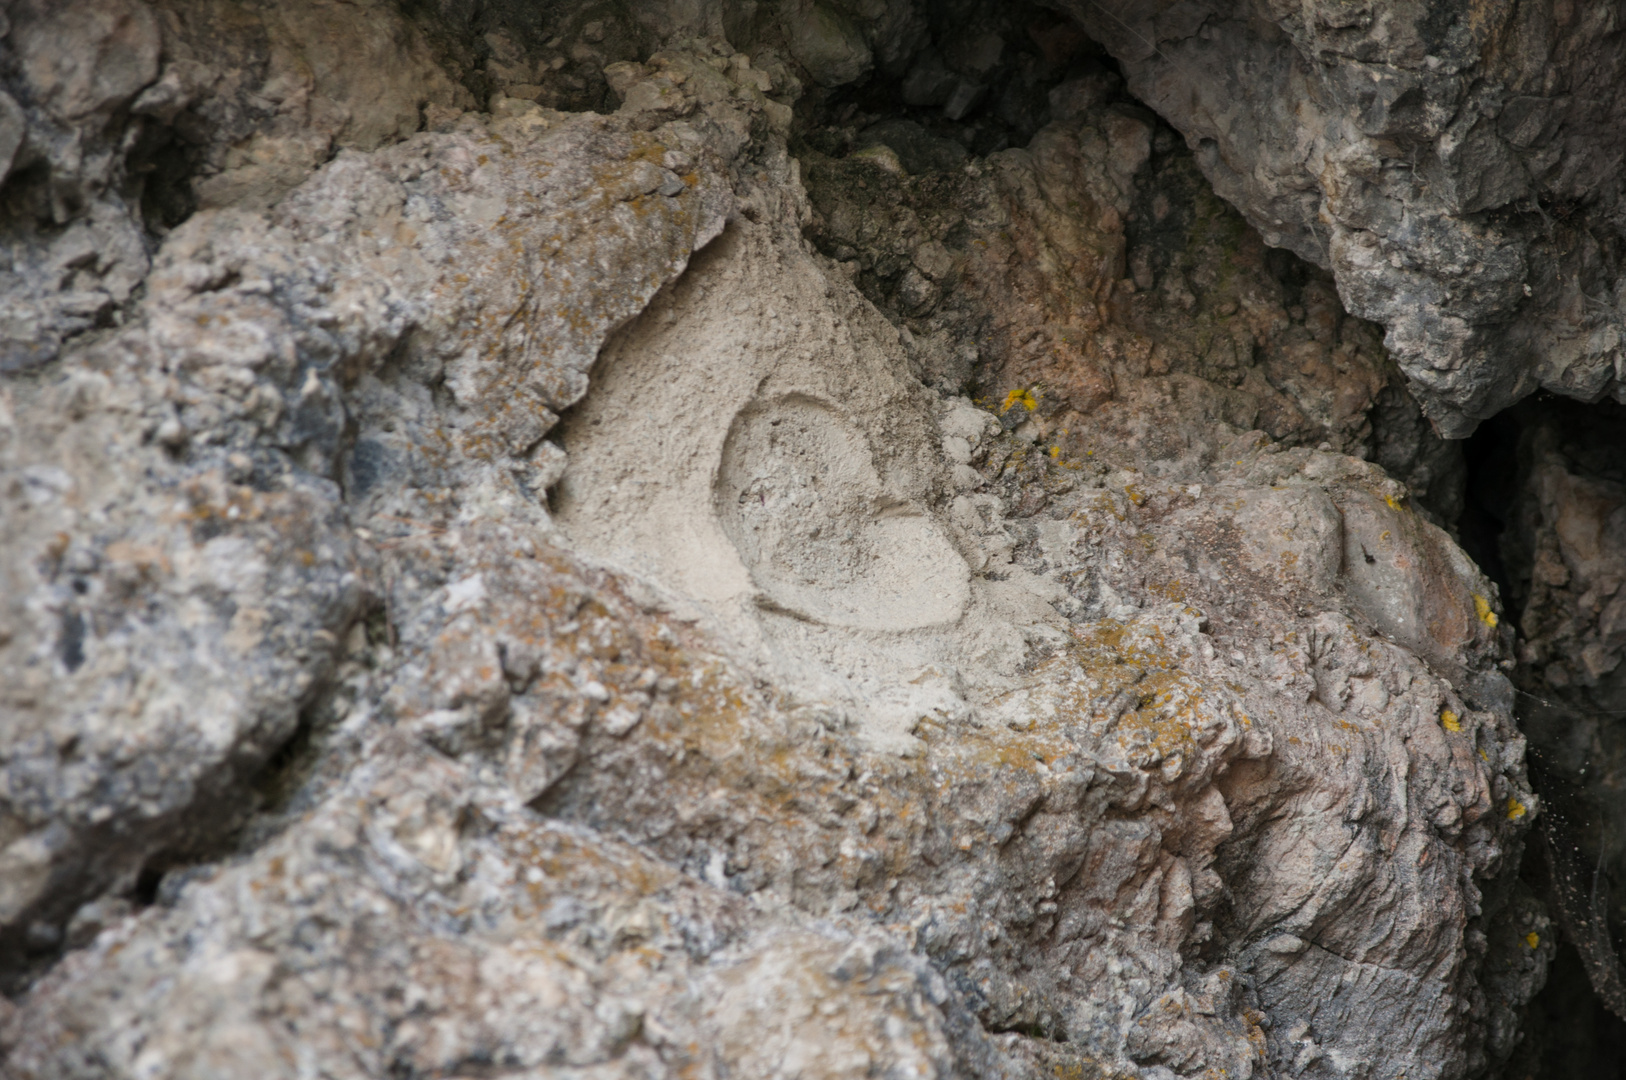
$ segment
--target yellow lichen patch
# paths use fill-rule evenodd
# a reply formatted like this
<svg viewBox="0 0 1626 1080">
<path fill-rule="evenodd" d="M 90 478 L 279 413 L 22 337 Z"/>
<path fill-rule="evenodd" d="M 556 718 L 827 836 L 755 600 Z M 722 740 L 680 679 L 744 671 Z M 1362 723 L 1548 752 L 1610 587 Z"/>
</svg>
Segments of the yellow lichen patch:
<svg viewBox="0 0 1626 1080">
<path fill-rule="evenodd" d="M 1041 688 L 1028 691 L 1028 704 L 1047 719 L 1040 727 L 1057 734 L 1071 724 L 1118 742 L 1129 757 L 1142 766 L 1187 758 L 1197 750 L 1197 732 L 1216 723 L 1216 707 L 1207 700 L 1206 688 L 1180 671 L 1180 663 L 1157 628 L 1104 620 L 1086 630 L 1075 630 L 1073 643 L 1042 667 Z"/>
<path fill-rule="evenodd" d="M 1109 514 L 1117 520 L 1128 520 L 1128 512 L 1107 493 L 1103 490 L 1088 507 L 1090 513 L 1105 517 Z"/>
<path fill-rule="evenodd" d="M 1477 616 L 1488 627 L 1495 628 L 1498 624 L 1498 617 L 1485 597 L 1474 593 L 1473 599 Z"/>
<path fill-rule="evenodd" d="M 1540 940 L 1539 934 L 1533 931 L 1526 935 L 1525 940 L 1529 948 L 1535 949 L 1539 946 Z"/>
<path fill-rule="evenodd" d="M 1447 708 L 1440 713 L 1440 721 L 1445 730 L 1452 732 L 1461 732 L 1461 723 L 1458 714 L 1451 709 Z"/>
<path fill-rule="evenodd" d="M 1390 508 L 1394 510 L 1399 511 L 1403 509 L 1403 504 L 1395 495 L 1385 495 L 1385 501 Z"/>
<path fill-rule="evenodd" d="M 1037 409 L 1038 400 L 1034 390 L 1025 388 L 1014 389 L 1008 393 L 1000 409 L 1001 414 L 1007 412 L 1014 406 L 1019 404 L 1026 410 L 1031 412 Z"/>
<path fill-rule="evenodd" d="M 1508 820 L 1518 820 L 1527 814 L 1527 806 L 1515 797 L 1509 797 L 1507 804 L 1507 808 L 1506 815 Z"/>
<path fill-rule="evenodd" d="M 1187 598 L 1187 594 L 1184 584 L 1176 579 L 1164 582 L 1151 582 L 1147 585 L 1148 591 L 1175 602 L 1184 603 Z"/>
<path fill-rule="evenodd" d="M 1058 459 L 1061 453 L 1061 449 L 1059 445 L 1050 447 L 1049 454 L 1052 459 Z"/>
</svg>

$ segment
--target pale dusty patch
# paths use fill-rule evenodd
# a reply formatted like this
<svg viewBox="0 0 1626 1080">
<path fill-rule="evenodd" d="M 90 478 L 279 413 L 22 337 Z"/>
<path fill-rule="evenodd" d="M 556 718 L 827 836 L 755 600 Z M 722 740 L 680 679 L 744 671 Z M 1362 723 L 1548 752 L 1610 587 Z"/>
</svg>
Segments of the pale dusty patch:
<svg viewBox="0 0 1626 1080">
<path fill-rule="evenodd" d="M 677 610 L 698 616 L 752 653 L 793 696 L 856 722 L 872 745 L 909 753 L 918 745 L 910 733 L 922 716 L 973 716 L 977 703 L 1009 688 L 1032 638 L 1063 634 L 1061 619 L 1041 599 L 1054 590 L 1013 566 L 1008 581 L 973 579 L 968 557 L 980 570 L 1010 559 L 997 519 L 979 535 L 956 521 L 946 497 L 960 445 L 983 430 L 989 416 L 963 401 L 944 406 L 914 378 L 898 334 L 846 282 L 827 276 L 799 242 L 739 222 L 638 320 L 605 347 L 589 398 L 565 420 L 563 440 L 571 462 L 554 500 L 559 524 L 577 547 L 657 584 Z"/>
</svg>

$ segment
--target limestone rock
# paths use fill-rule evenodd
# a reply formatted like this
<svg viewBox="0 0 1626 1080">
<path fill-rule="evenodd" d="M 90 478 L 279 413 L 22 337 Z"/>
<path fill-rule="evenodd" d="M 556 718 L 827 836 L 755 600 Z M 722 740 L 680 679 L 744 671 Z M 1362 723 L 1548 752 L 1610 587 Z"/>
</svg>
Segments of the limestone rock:
<svg viewBox="0 0 1626 1080">
<path fill-rule="evenodd" d="M 37 101 L 53 116 L 63 121 L 77 121 L 98 113 L 106 114 L 126 103 L 157 77 L 160 36 L 152 10 L 135 0 L 103 4 L 76 3 L 49 5 L 31 2 L 11 6 L 11 41 L 27 82 Z"/>
<path fill-rule="evenodd" d="M 1055 0 L 1121 61 L 1133 91 L 1183 132 L 1216 191 L 1239 208 L 1265 239 L 1330 269 L 1351 312 L 1385 325 L 1388 346 L 1439 429 L 1454 438 L 1539 387 L 1586 400 L 1626 394 L 1620 378 L 1619 277 L 1607 252 L 1619 243 L 1620 180 L 1615 165 L 1624 98 L 1620 50 L 1597 46 L 1621 31 L 1614 5 L 1499 7 L 1488 15 L 1468 3 L 1245 5 L 1190 3 L 1114 11 L 1084 0 Z"/>
<path fill-rule="evenodd" d="M 1194 159 L 1054 22 L 1035 21 L 1025 47 L 1008 11 L 978 8 L 951 34 L 904 4 L 566 6 L 528 23 L 502 3 L 476 36 L 461 12 L 312 4 L 254 11 L 222 33 L 224 65 L 195 50 L 219 7 L 163 25 L 162 61 L 128 107 L 158 125 L 212 118 L 198 146 L 229 149 L 209 206 L 173 220 L 106 323 L 7 370 L 0 386 L 0 639 L 0 1056 L 14 1077 L 475 1075 L 604 1077 L 1482 1075 L 1507 1058 L 1554 947 L 1549 917 L 1517 877 L 1526 829 L 1544 805 L 1529 789 L 1493 586 L 1369 456 L 1384 448 L 1419 475 L 1431 452 L 1397 391 L 1383 432 L 1368 421 L 1392 376 L 1371 326 L 1344 314 L 1324 273 L 1273 263 L 1262 240 L 1200 184 Z M 838 84 L 910 76 L 930 46 L 959 80 L 934 117 L 845 128 Z M 948 127 L 994 92 L 1025 147 L 969 147 Z M 293 68 L 308 72 L 267 116 L 239 106 Z M 64 219 L 65 235 L 101 213 L 139 237 L 130 202 Z M 376 99 L 356 99 L 391 56 L 424 78 L 381 74 Z M 1000 74 L 1013 53 L 1033 79 Z"/>
<path fill-rule="evenodd" d="M 453 84 L 431 58 L 422 32 L 384 3 L 345 10 L 309 3 L 260 8 L 198 0 L 53 3 L 32 0 L 12 6 L 8 44 L 15 54 L 19 80 L 0 103 L 0 159 L 10 163 L 9 205 L 0 239 L 8 256 L 0 274 L 9 301 L 0 317 L 0 370 L 25 370 L 51 361 L 63 340 L 120 320 L 148 269 L 152 245 L 142 228 L 166 230 L 200 207 L 262 208 L 302 181 L 340 147 L 371 149 L 419 130 L 423 106 L 473 106 L 470 92 Z M 17 150 L 7 153 L 8 133 L 21 122 Z"/>
<path fill-rule="evenodd" d="M 127 328 L 64 359 L 52 379 L 8 389 L 3 466 L 7 479 L 4 693 L 14 720 L 5 730 L 7 891 L 0 919 L 14 941 L 34 919 L 59 920 L 92 891 L 130 881 L 155 851 L 185 852 L 233 823 L 216 804 L 294 733 L 299 711 L 328 672 L 337 643 L 375 591 L 344 505 L 411 511 L 403 477 L 433 492 L 489 473 L 504 498 L 521 497 L 529 452 L 583 389 L 599 340 L 647 299 L 722 222 L 701 138 L 691 127 L 635 131 L 594 118 L 548 117 L 529 104 L 504 121 L 469 120 L 450 134 L 424 134 L 376 155 L 344 155 L 268 214 L 208 211 L 193 218 L 161 249 L 142 304 Z M 697 171 L 666 196 L 654 160 L 687 146 Z M 455 420 L 427 406 L 426 380 L 445 380 Z M 346 426 L 387 413 L 389 429 L 348 436 Z M 625 276 L 629 287 L 601 292 L 594 284 L 604 272 Z M 389 363 L 410 374 L 388 389 L 376 374 Z"/>
<path fill-rule="evenodd" d="M 821 85 L 833 87 L 849 83 L 866 73 L 872 63 L 872 55 L 861 34 L 840 11 L 824 4 L 810 2 L 794 8 L 783 16 L 788 47 L 791 53 Z"/>
</svg>

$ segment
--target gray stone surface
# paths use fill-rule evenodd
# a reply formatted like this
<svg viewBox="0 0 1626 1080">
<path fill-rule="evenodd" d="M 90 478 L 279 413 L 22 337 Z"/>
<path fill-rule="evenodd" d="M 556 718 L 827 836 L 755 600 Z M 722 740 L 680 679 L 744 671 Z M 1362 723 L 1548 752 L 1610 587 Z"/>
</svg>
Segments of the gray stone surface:
<svg viewBox="0 0 1626 1080">
<path fill-rule="evenodd" d="M 559 411 L 579 398 L 599 341 L 683 266 L 689 251 L 721 226 L 720 189 L 707 165 L 707 144 L 693 127 L 636 130 L 596 118 L 550 117 L 519 101 L 498 120 L 470 117 L 376 155 L 344 154 L 270 213 L 203 211 L 169 237 L 126 328 L 81 346 L 44 376 L 6 389 L 5 637 L 6 885 L 0 920 L 14 942 L 35 920 L 60 921 L 80 899 L 109 885 L 125 888 L 155 851 L 183 853 L 232 826 L 242 784 L 292 734 L 340 639 L 377 589 L 347 521 L 346 500 L 368 508 L 412 473 L 433 490 L 494 475 L 494 498 L 515 497 L 535 467 L 527 457 Z M 405 422 L 430 381 L 450 392 L 449 416 L 430 408 L 421 427 Z M 677 195 L 660 195 L 668 153 L 689 162 Z M 382 414 L 389 430 L 349 435 L 346 426 Z M 404 385 L 385 391 L 379 369 L 405 372 Z M 606 273 L 626 284 L 601 289 Z"/>
<path fill-rule="evenodd" d="M 1549 915 L 1517 879 L 1534 797 L 1512 712 L 1497 590 L 1370 455 L 1415 479 L 1446 472 L 1367 323 L 1344 315 L 1325 274 L 1277 271 L 1261 239 L 1200 183 L 1192 158 L 1039 8 L 926 13 L 896 4 L 491 7 L 490 16 L 366 5 L 135 5 L 121 23 L 69 42 L 27 82 L 19 204 L 56 190 L 31 155 L 39 124 L 109 138 L 103 194 L 55 219 L 6 217 L 35 253 L 83 273 L 119 228 L 138 241 L 127 292 L 82 325 L 60 322 L 72 277 L 8 284 L 55 337 L 0 380 L 0 1068 L 20 1078 L 177 1076 L 840 1077 L 1475 1076 L 1505 1060 L 1555 946 Z M 132 131 L 196 137 L 172 164 L 170 222 L 139 219 Z M 938 110 L 903 124 L 853 111 L 839 94 L 867 77 L 898 79 Z M 1022 146 L 988 149 L 957 125 L 988 97 Z M 89 76 L 69 60 L 105 40 L 128 59 Z M 960 80 L 945 94 L 914 73 L 934 55 Z"/>
<path fill-rule="evenodd" d="M 0 370 L 20 371 L 50 362 L 64 339 L 121 322 L 148 268 L 154 239 L 199 207 L 261 208 L 298 183 L 339 148 L 371 149 L 419 130 L 424 105 L 471 106 L 474 99 L 431 62 L 422 34 L 385 3 L 340 9 L 324 4 L 230 5 L 197 0 L 152 4 L 139 0 L 21 0 L 9 7 L 10 32 L 0 36 L 9 82 L 0 103 L 0 161 L 9 164 L 8 207 L 1 232 L 0 286 L 9 300 L 0 316 Z"/>
<path fill-rule="evenodd" d="M 1331 269 L 1348 310 L 1386 326 L 1388 347 L 1439 430 L 1454 438 L 1539 387 L 1588 401 L 1626 395 L 1622 380 L 1619 133 L 1626 109 L 1618 8 L 1608 3 L 1479 6 L 1464 2 L 1389 4 L 1180 3 L 1118 7 L 1076 0 L 1053 4 L 1073 16 L 1123 64 L 1131 89 L 1184 134 L 1216 191 L 1238 207 L 1266 240 Z"/>
</svg>

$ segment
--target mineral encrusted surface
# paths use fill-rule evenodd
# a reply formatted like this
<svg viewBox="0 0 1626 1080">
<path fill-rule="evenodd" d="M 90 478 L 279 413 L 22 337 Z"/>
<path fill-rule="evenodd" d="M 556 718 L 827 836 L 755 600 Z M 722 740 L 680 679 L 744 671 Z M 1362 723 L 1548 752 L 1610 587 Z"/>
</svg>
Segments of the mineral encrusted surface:
<svg viewBox="0 0 1626 1080">
<path fill-rule="evenodd" d="M 1448 533 L 1463 509 L 1462 456 L 1433 433 L 1372 324 L 1345 312 L 1351 280 L 1274 250 L 1256 209 L 1135 94 L 1185 123 L 1062 15 L 1028 5 L 385 4 L 15 0 L 0 19 L 5 328 L 0 401 L 0 1066 L 11 1077 L 1460 1077 L 1490 1075 L 1515 1050 L 1521 1009 L 1544 979 L 1557 927 L 1518 873 L 1533 817 L 1500 591 Z M 1525 504 L 1570 507 L 1575 527 L 1528 520 L 1527 651 L 1583 658 L 1546 676 L 1601 685 L 1620 665 L 1615 486 L 1556 433 L 1530 435 Z M 1422 379 L 1429 410 L 1482 406 Z"/>
</svg>

